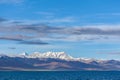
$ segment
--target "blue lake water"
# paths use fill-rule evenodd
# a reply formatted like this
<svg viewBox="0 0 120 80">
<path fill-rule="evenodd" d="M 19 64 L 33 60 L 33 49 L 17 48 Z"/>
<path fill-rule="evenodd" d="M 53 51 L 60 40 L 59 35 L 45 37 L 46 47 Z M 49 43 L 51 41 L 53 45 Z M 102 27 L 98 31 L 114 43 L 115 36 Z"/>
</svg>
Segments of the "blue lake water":
<svg viewBox="0 0 120 80">
<path fill-rule="evenodd" d="M 118 71 L 0 71 L 0 80 L 120 80 L 120 72 Z"/>
</svg>

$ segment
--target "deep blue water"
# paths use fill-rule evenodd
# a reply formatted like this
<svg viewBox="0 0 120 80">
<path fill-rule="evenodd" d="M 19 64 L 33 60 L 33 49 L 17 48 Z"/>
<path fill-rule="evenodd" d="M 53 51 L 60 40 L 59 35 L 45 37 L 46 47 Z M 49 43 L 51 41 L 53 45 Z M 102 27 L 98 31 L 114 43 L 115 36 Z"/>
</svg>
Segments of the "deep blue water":
<svg viewBox="0 0 120 80">
<path fill-rule="evenodd" d="M 45 71 L 27 71 L 29 72 L 25 71 L 0 71 L 0 80 L 120 80 L 120 72 L 118 71 L 58 71 L 54 72 L 56 71 L 50 71 L 52 72 L 48 71 L 49 72 Z"/>
</svg>

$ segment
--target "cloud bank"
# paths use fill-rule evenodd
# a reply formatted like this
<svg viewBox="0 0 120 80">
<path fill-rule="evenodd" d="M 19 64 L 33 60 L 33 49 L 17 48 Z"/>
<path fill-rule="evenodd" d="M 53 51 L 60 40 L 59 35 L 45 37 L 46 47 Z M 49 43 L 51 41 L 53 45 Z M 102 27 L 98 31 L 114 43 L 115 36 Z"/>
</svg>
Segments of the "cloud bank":
<svg viewBox="0 0 120 80">
<path fill-rule="evenodd" d="M 20 22 L 17 21 L 11 22 L 5 19 L 1 18 L 0 17 L 0 22 L 4 22 L 2 23 L 0 23 L 0 40 L 9 40 L 16 41 L 21 44 L 36 44 L 40 45 L 49 44 L 51 40 L 52 41 L 102 41 L 106 40 L 109 41 L 119 41 L 120 37 L 120 25 L 111 25 L 113 26 L 106 25 L 102 25 L 86 26 L 71 26 L 73 27 L 65 26 L 54 26 L 43 24 L 45 25 L 38 23 L 27 23 L 22 21 Z"/>
</svg>

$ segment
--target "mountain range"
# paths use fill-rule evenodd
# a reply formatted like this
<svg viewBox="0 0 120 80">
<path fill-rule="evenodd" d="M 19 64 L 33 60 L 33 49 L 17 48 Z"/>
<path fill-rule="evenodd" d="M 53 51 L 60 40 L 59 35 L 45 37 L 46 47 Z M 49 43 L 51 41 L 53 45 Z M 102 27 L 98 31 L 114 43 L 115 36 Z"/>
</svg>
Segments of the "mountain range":
<svg viewBox="0 0 120 80">
<path fill-rule="evenodd" d="M 35 52 L 31 54 L 24 53 L 15 55 L 0 54 L 0 70 L 14 70 L 21 71 L 19 70 L 24 71 L 64 71 L 62 70 L 71 71 L 77 71 L 92 70 L 105 71 L 116 70 L 120 70 L 120 61 L 118 60 L 100 60 L 96 59 L 82 58 L 75 58 L 69 55 L 64 52 L 47 52 L 45 53 Z"/>
</svg>

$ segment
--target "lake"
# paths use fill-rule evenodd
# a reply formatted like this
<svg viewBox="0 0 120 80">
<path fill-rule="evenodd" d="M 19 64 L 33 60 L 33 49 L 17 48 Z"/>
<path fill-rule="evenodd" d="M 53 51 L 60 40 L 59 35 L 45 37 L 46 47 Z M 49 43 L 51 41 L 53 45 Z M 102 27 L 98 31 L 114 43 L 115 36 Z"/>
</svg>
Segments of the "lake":
<svg viewBox="0 0 120 80">
<path fill-rule="evenodd" d="M 0 71 L 0 80 L 120 80 L 120 72 L 118 71 Z"/>
</svg>

